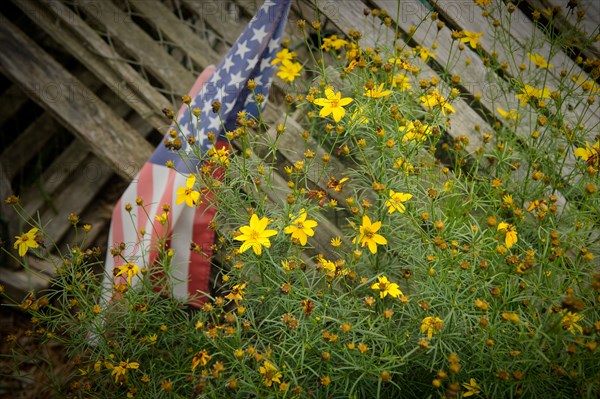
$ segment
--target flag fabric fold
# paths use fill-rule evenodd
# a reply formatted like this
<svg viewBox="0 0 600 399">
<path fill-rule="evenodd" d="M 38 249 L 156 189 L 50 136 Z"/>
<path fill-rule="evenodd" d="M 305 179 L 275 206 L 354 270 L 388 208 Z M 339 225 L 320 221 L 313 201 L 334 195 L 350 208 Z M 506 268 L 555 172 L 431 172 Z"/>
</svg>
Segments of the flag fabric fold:
<svg viewBox="0 0 600 399">
<path fill-rule="evenodd" d="M 224 133 L 235 129 L 237 114 L 242 111 L 253 117 L 258 117 L 258 107 L 247 84 L 250 79 L 254 80 L 256 87 L 253 94 L 262 94 L 267 97 L 273 74 L 272 62 L 278 51 L 292 0 L 267 0 L 259 9 L 218 67 L 207 67 L 200 75 L 188 94 L 191 98 L 190 108 L 200 108 L 200 115 L 197 120 L 185 105 L 181 107 L 174 123 L 165 137 L 170 138 L 169 132 L 174 129 L 178 132 L 182 147 L 180 151 L 188 152 L 189 156 L 182 158 L 178 152 L 168 149 L 162 142 L 128 187 L 114 208 L 109 233 L 107 257 L 105 264 L 106 277 L 103 283 L 103 303 L 107 303 L 113 298 L 114 284 L 127 282 L 126 275 L 114 277 L 115 269 L 120 270 L 122 265 L 130 263 L 157 273 L 157 245 L 162 237 L 170 237 L 169 248 L 173 250 L 171 262 L 172 285 L 169 289 L 174 297 L 188 301 L 191 305 L 198 306 L 203 302 L 202 296 L 190 301 L 190 296 L 209 291 L 210 261 L 209 257 L 214 240 L 214 232 L 209 229 L 209 224 L 217 211 L 205 201 L 194 207 L 189 207 L 184 203 L 176 204 L 176 190 L 186 185 L 187 177 L 201 166 L 202 160 L 193 158 L 187 139 L 193 137 L 204 155 L 213 145 L 208 139 L 208 134 L 213 133 L 217 139 L 216 148 L 227 147 Z M 165 204 L 169 207 L 166 223 L 162 224 L 157 221 L 163 214 Z M 219 114 L 213 112 L 212 106 L 216 101 L 221 103 Z M 130 281 L 133 286 L 140 283 L 139 273 Z M 201 251 L 191 251 L 191 243 L 200 247 Z M 142 200 L 143 207 L 136 204 Z"/>
</svg>

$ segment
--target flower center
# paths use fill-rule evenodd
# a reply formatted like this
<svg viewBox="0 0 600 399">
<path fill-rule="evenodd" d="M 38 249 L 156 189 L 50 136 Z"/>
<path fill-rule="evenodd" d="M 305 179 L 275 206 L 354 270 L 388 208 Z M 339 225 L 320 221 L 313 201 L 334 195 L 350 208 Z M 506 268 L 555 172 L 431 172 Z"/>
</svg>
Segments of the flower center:
<svg viewBox="0 0 600 399">
<path fill-rule="evenodd" d="M 366 238 L 368 239 L 372 239 L 375 233 L 369 228 L 367 227 L 365 227 L 363 231 Z"/>
<path fill-rule="evenodd" d="M 256 230 L 252 230 L 249 236 L 251 240 L 258 240 L 260 237 L 260 233 Z"/>
<path fill-rule="evenodd" d="M 379 290 L 382 291 L 387 291 L 388 287 L 388 284 L 384 282 L 380 282 L 379 285 Z"/>
<path fill-rule="evenodd" d="M 337 100 L 330 100 L 330 107 L 335 108 L 339 107 L 339 101 Z"/>
<path fill-rule="evenodd" d="M 303 229 L 304 227 L 303 222 L 298 221 L 297 223 L 296 221 L 296 225 L 298 229 Z"/>
</svg>

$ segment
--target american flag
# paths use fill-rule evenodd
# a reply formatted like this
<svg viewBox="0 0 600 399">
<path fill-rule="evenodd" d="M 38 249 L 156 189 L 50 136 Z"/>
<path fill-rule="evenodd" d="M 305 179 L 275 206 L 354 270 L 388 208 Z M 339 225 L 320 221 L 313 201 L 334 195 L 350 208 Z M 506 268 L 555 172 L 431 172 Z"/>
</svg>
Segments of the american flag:
<svg viewBox="0 0 600 399">
<path fill-rule="evenodd" d="M 105 266 L 106 276 L 103 285 L 103 302 L 107 303 L 113 298 L 114 284 L 126 281 L 125 276 L 113 277 L 114 269 L 128 262 L 135 263 L 140 268 L 145 267 L 151 272 L 160 265 L 154 264 L 158 254 L 157 245 L 162 237 L 170 236 L 170 247 L 174 252 L 171 264 L 172 284 L 170 288 L 173 296 L 188 301 L 191 305 L 198 306 L 204 301 L 201 295 L 192 301 L 189 296 L 209 291 L 210 260 L 208 255 L 191 251 L 191 242 L 195 243 L 206 253 L 210 254 L 210 248 L 214 242 L 214 232 L 207 227 L 216 212 L 206 201 L 193 208 L 175 202 L 177 188 L 184 186 L 190 173 L 195 173 L 202 160 L 183 160 L 180 154 L 161 144 L 155 151 L 126 190 L 113 210 L 108 242 L 109 250 L 125 243 L 125 249 L 115 256 L 108 251 Z M 228 146 L 223 137 L 224 132 L 234 130 L 238 112 L 243 111 L 254 117 L 258 117 L 258 108 L 253 95 L 247 87 L 248 80 L 253 79 L 256 84 L 255 94 L 260 93 L 267 97 L 273 73 L 272 61 L 278 51 L 292 0 L 266 0 L 217 68 L 208 67 L 198 78 L 189 94 L 192 100 L 190 108 L 200 108 L 201 112 L 198 124 L 186 106 L 182 106 L 176 118 L 178 127 L 173 124 L 169 130 L 176 129 L 186 138 L 194 136 L 203 153 L 212 147 L 207 134 L 212 131 L 217 137 L 216 148 Z M 157 216 L 163 215 L 163 204 L 169 205 L 168 222 L 162 225 L 155 220 Z M 220 116 L 212 111 L 212 104 L 218 100 L 221 104 Z M 182 139 L 182 152 L 191 150 L 186 140 Z M 139 273 L 130 283 L 134 286 L 141 282 Z M 135 203 L 138 198 L 142 199 L 146 211 Z M 173 162 L 174 168 L 166 167 L 167 160 Z M 126 210 L 126 204 L 131 204 L 131 210 Z"/>
</svg>

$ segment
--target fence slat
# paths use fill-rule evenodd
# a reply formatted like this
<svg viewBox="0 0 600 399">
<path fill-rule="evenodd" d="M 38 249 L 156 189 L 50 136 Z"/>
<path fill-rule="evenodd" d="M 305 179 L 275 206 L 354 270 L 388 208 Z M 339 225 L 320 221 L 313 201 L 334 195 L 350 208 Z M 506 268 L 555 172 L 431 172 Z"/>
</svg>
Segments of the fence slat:
<svg viewBox="0 0 600 399">
<path fill-rule="evenodd" d="M 566 7 L 567 1 L 547 0 L 526 0 L 534 9 L 540 11 L 547 8 L 561 7 L 561 13 L 555 16 L 555 22 L 558 28 L 562 31 L 571 31 L 578 27 L 583 29 L 588 38 L 600 34 L 600 3 L 596 0 L 584 0 L 578 1 L 578 6 L 572 12 Z M 600 41 L 593 41 L 586 47 L 578 46 L 587 58 L 600 58 Z M 581 21 L 578 23 L 577 12 L 579 9 L 584 10 L 585 14 Z"/>
<path fill-rule="evenodd" d="M 563 52 L 552 48 L 546 41 L 545 34 L 541 31 L 517 8 L 511 15 L 507 10 L 505 5 L 498 2 L 496 10 L 499 14 L 499 19 L 502 23 L 497 29 L 503 30 L 508 40 L 515 39 L 509 53 L 505 46 L 499 46 L 495 43 L 494 34 L 488 20 L 476 8 L 468 14 L 468 25 L 465 29 L 476 32 L 485 32 L 479 41 L 484 51 L 488 53 L 497 52 L 501 60 L 508 61 L 508 73 L 513 77 L 518 77 L 525 82 L 532 79 L 533 73 L 528 70 L 522 71 L 518 68 L 520 63 L 530 64 L 527 52 L 523 46 L 530 44 L 533 37 L 543 38 L 540 48 L 533 51 L 542 55 L 557 66 L 548 70 L 545 86 L 553 91 L 561 92 L 560 73 L 563 69 L 570 71 L 570 75 L 579 74 L 586 79 L 590 79 L 584 71 Z M 575 107 L 571 112 L 566 104 L 563 111 L 566 116 L 566 120 L 571 121 L 575 127 L 578 123 L 582 123 L 591 130 L 595 130 L 600 124 L 600 106 L 596 105 L 588 108 L 584 99 L 589 96 L 578 88 L 577 92 L 582 100 L 576 104 L 569 104 Z M 454 24 L 461 26 L 461 19 L 459 14 L 450 2 L 436 2 L 436 9 L 446 18 Z"/>
<path fill-rule="evenodd" d="M 186 69 L 168 54 L 166 50 L 157 43 L 133 21 L 129 17 L 127 13 L 118 8 L 110 1 L 101 2 L 79 2 L 78 7 L 85 11 L 89 18 L 102 26 L 110 36 L 111 40 L 121 46 L 130 54 L 168 90 L 181 95 L 185 95 L 193 84 L 195 79 L 191 72 Z"/>
<path fill-rule="evenodd" d="M 10 79 L 22 86 L 32 97 L 39 104 L 84 142 L 88 143 L 95 154 L 123 177 L 131 179 L 151 154 L 153 148 L 132 129 L 92 92 L 83 85 L 12 23 L 5 21 L 0 27 L 0 40 L 3 44 L 3 50 L 0 54 L 0 67 Z M 83 96 L 89 100 L 77 102 L 50 100 L 44 95 L 43 88 L 58 84 L 73 85 L 80 85 Z"/>
<path fill-rule="evenodd" d="M 2 93 L 0 97 L 0 125 L 2 125 L 9 119 L 26 103 L 28 99 L 26 95 L 15 85 L 12 85 Z"/>
<path fill-rule="evenodd" d="M 202 68 L 220 61 L 220 56 L 209 46 L 207 41 L 202 40 L 199 35 L 194 32 L 178 18 L 164 5 L 158 1 L 154 0 L 150 1 L 146 0 L 128 0 L 130 4 L 160 30 L 169 41 L 177 45 L 183 51 L 197 64 Z"/>
<path fill-rule="evenodd" d="M 336 26 L 346 34 L 351 30 L 361 26 L 362 36 L 361 42 L 363 46 L 367 46 L 374 47 L 378 37 L 388 29 L 388 33 L 390 37 L 394 37 L 395 31 L 382 25 L 382 31 L 379 31 L 379 23 L 377 28 L 374 23 L 363 23 L 365 17 L 362 12 L 364 5 L 362 2 L 356 0 L 346 2 L 344 7 L 330 7 L 331 4 L 316 3 L 322 13 L 328 17 Z M 468 105 L 464 100 L 458 98 L 453 101 L 453 105 L 457 112 L 450 117 L 451 125 L 447 130 L 450 135 L 455 138 L 461 135 L 466 135 L 469 139 L 469 143 L 466 148 L 470 154 L 482 147 L 483 143 L 481 135 L 476 132 L 474 126 L 479 125 L 483 131 L 493 131 L 487 122 Z M 421 77 L 426 78 L 437 77 L 440 81 L 439 87 L 445 92 L 449 92 L 451 88 L 446 84 L 433 69 L 418 59 L 415 64 L 421 68 Z M 400 38 L 396 43 L 399 46 L 409 48 Z"/>
<path fill-rule="evenodd" d="M 98 78 L 118 96 L 152 124 L 156 128 L 164 128 L 166 124 L 160 110 L 171 103 L 144 79 L 129 65 L 90 27 L 76 14 L 59 2 L 40 2 L 32 0 L 21 0 L 13 2 L 24 11 L 36 16 L 35 23 L 59 42 Z"/>
</svg>

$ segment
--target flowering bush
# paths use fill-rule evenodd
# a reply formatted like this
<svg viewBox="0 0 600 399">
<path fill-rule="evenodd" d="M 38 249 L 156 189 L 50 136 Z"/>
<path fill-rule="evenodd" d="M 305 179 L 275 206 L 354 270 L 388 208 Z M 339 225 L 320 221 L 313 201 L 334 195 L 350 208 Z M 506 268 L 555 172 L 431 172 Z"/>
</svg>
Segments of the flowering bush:
<svg viewBox="0 0 600 399">
<path fill-rule="evenodd" d="M 461 87 L 453 76 L 424 77 L 423 66 L 435 56 L 434 49 L 403 47 L 382 39 L 376 48 L 361 45 L 361 33 L 323 37 L 317 23 L 313 25 L 319 44 L 310 64 L 301 65 L 286 47 L 277 58 L 280 79 L 288 83 L 288 113 L 300 119 L 301 130 L 291 120 L 266 132 L 263 123 L 238 114 L 238 128 L 225 136 L 237 153 L 234 157 L 215 147 L 207 153 L 207 164 L 178 190 L 177 206 L 193 206 L 209 200 L 219 209 L 212 226 L 218 232 L 216 289 L 196 312 L 169 295 L 172 250 L 162 240 L 159 244 L 161 272 L 128 258 L 117 271 L 127 282 L 109 287 L 118 294 L 110 304 L 99 306 L 101 286 L 89 267 L 96 254 L 81 242 L 61 257 L 56 290 L 27 298 L 19 306 L 32 314 L 37 336 L 63 343 L 79 368 L 68 390 L 72 397 L 259 397 L 529 397 L 588 397 L 600 395 L 597 343 L 600 332 L 600 273 L 596 259 L 600 202 L 597 191 L 600 156 L 598 137 L 582 122 L 596 112 L 597 83 L 561 73 L 559 93 L 543 86 L 552 65 L 531 47 L 528 81 L 516 76 L 507 83 L 516 109 L 497 109 L 499 117 L 490 121 L 493 132 L 473 127 L 482 145 L 469 153 L 471 137 L 446 135 L 455 115 L 460 114 Z M 496 32 L 453 32 L 450 54 L 471 50 L 480 55 L 479 39 Z M 44 230 L 30 220 L 33 228 L 15 240 L 20 255 L 37 250 Z M 384 29 L 386 14 L 376 10 L 364 20 Z M 583 114 L 573 121 L 566 110 L 571 102 L 583 106 Z M 490 73 L 505 73 L 502 59 L 485 64 Z M 291 149 L 279 145 L 287 134 L 303 143 Z M 300 73 L 313 74 L 312 85 L 302 86 Z M 588 59 L 592 77 L 600 75 L 597 63 Z M 310 45 L 306 22 L 297 23 Z M 490 19 L 494 11 L 479 1 Z M 511 44 L 498 36 L 497 46 Z M 143 282 L 133 289 L 132 278 Z M 436 24 L 435 16 L 422 24 Z M 279 186 L 278 175 L 288 178 Z"/>
</svg>

